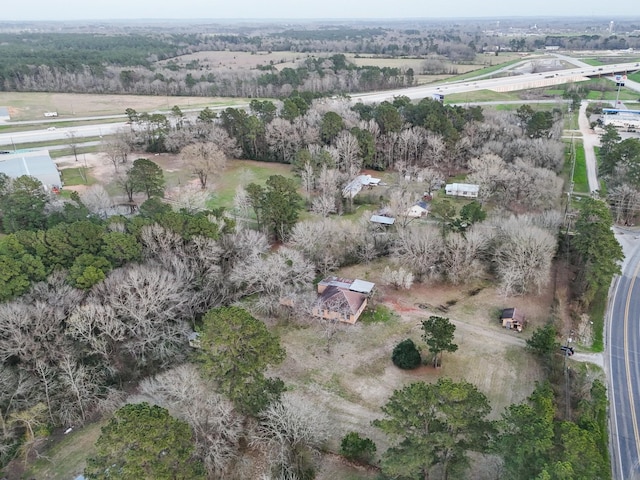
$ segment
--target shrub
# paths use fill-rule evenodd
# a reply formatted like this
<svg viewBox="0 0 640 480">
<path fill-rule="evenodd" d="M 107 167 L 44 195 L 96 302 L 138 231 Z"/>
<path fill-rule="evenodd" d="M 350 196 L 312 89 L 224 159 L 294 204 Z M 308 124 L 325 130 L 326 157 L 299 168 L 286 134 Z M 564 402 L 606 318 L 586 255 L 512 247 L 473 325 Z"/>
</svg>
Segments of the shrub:
<svg viewBox="0 0 640 480">
<path fill-rule="evenodd" d="M 340 452 L 346 459 L 364 462 L 369 462 L 372 458 L 376 451 L 376 446 L 374 442 L 368 438 L 362 437 L 356 432 L 350 432 L 342 438 Z"/>
<path fill-rule="evenodd" d="M 402 369 L 412 369 L 416 368 L 420 365 L 421 361 L 420 353 L 413 341 L 410 339 L 406 339 L 398 344 L 393 351 L 392 358 L 393 364 Z"/>
</svg>

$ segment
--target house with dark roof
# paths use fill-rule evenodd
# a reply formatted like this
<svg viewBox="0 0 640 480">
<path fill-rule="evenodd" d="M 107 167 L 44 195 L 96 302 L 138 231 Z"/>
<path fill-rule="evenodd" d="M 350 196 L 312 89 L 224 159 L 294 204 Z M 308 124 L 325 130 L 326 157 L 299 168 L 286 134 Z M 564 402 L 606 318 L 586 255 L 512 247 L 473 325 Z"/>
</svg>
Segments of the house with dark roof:
<svg viewBox="0 0 640 480">
<path fill-rule="evenodd" d="M 521 311 L 514 308 L 507 308 L 502 310 L 500 319 L 503 327 L 509 329 L 515 329 L 519 332 L 521 332 L 526 322 L 525 315 Z"/>
<path fill-rule="evenodd" d="M 334 277 L 328 277 L 318 283 L 318 300 L 312 311 L 313 315 L 329 320 L 335 320 L 351 324 L 355 324 L 366 307 L 368 299 L 375 286 L 374 283 L 356 279 L 356 280 Z"/>
<path fill-rule="evenodd" d="M 428 215 L 430 206 L 428 202 L 424 200 L 420 200 L 413 205 L 405 212 L 405 216 L 415 218 L 425 217 Z"/>
</svg>

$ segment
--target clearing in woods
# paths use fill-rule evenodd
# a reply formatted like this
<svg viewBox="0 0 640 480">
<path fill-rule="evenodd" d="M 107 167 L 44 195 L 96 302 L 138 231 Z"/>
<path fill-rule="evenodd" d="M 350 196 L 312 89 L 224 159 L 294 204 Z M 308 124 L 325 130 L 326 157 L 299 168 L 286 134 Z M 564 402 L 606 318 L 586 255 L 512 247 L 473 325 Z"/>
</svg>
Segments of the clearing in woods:
<svg viewBox="0 0 640 480">
<path fill-rule="evenodd" d="M 385 305 L 397 314 L 393 319 L 384 323 L 341 325 L 331 339 L 327 350 L 327 338 L 315 321 L 305 326 L 282 324 L 274 325 L 287 352 L 285 362 L 272 373 L 284 379 L 288 386 L 327 411 L 335 428 L 329 443 L 331 451 L 338 451 L 341 438 L 349 431 L 356 431 L 375 440 L 380 455 L 389 446 L 386 437 L 371 425 L 371 421 L 382 416 L 380 408 L 395 390 L 415 381 L 434 381 L 442 375 L 458 380 L 464 379 L 476 385 L 490 400 L 493 410 L 491 416 L 496 420 L 508 405 L 523 401 L 532 391 L 536 381 L 543 379 L 543 372 L 536 358 L 525 350 L 525 341 L 536 327 L 543 325 L 549 318 L 553 294 L 553 281 L 542 294 L 507 298 L 499 294 L 495 286 L 487 282 L 471 286 L 454 286 L 435 284 L 415 284 L 409 291 L 397 291 L 382 285 L 381 273 L 388 263 L 386 259 L 343 269 L 335 273 L 340 276 L 365 279 L 378 284 L 374 302 Z M 443 367 L 436 370 L 426 365 L 412 371 L 400 371 L 390 362 L 393 346 L 406 338 L 412 338 L 422 349 L 423 359 L 429 356 L 422 338 L 421 321 L 430 315 L 448 316 L 456 326 L 455 342 L 460 346 L 457 352 L 444 354 Z M 323 462 L 317 478 L 327 480 L 338 477 L 358 479 L 375 478 L 375 471 L 357 468 L 329 455 Z M 225 179 L 238 183 L 263 180 L 265 163 L 235 160 L 230 162 Z M 529 322 L 523 334 L 503 329 L 498 320 L 498 309 L 514 306 L 524 311 Z M 113 166 L 100 154 L 86 156 L 90 174 L 101 183 L 110 184 L 114 174 Z M 148 157 L 160 164 L 174 182 L 178 178 L 193 182 L 177 155 L 160 155 Z M 474 479 L 496 479 L 498 461 L 492 456 L 473 456 Z M 213 186 L 226 192 L 222 195 L 229 202 L 232 190 L 226 181 Z M 58 158 L 60 167 L 78 167 L 73 157 Z M 287 174 L 281 169 L 274 173 Z M 81 191 L 84 186 L 73 187 Z"/>
</svg>

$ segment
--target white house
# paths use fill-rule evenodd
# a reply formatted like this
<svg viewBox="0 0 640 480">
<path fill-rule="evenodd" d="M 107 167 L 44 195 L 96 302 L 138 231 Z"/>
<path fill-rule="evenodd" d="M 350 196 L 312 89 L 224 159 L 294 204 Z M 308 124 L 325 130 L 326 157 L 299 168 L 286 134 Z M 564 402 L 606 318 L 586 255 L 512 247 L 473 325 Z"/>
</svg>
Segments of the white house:
<svg viewBox="0 0 640 480">
<path fill-rule="evenodd" d="M 477 198 L 479 193 L 479 186 L 474 184 L 453 183 L 445 185 L 445 192 L 447 195 L 463 197 L 470 198 Z"/>
<path fill-rule="evenodd" d="M 429 211 L 429 205 L 425 200 L 420 200 L 410 207 L 405 214 L 406 217 L 418 218 L 427 216 Z"/>
<path fill-rule="evenodd" d="M 367 174 L 359 175 L 346 185 L 343 189 L 342 193 L 344 198 L 354 198 L 361 190 L 365 186 L 370 186 L 368 187 L 376 186 L 380 184 L 381 179 L 372 177 Z"/>
</svg>

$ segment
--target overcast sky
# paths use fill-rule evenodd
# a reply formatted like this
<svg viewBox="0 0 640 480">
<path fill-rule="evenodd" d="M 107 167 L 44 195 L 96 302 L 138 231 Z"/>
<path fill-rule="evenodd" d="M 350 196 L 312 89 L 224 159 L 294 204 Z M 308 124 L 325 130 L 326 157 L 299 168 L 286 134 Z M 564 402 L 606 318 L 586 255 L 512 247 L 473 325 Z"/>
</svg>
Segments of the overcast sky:
<svg viewBox="0 0 640 480">
<path fill-rule="evenodd" d="M 297 19 L 366 18 L 382 19 L 401 18 L 434 18 L 534 16 L 596 16 L 600 17 L 629 16 L 640 17 L 640 6 L 637 0 L 604 1 L 600 0 L 493 0 L 486 2 L 475 0 L 436 1 L 431 0 L 3 0 L 0 12 L 0 20 L 51 20 L 159 18 L 168 19 L 272 19 L 293 18 Z"/>
</svg>

